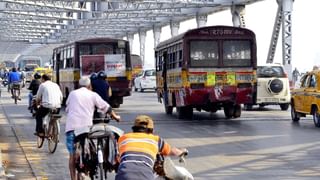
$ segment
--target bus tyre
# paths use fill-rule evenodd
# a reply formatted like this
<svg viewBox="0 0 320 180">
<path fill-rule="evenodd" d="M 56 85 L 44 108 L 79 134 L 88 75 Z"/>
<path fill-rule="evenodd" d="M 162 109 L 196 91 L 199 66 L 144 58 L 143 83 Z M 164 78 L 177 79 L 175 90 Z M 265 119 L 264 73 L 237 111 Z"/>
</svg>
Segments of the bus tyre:
<svg viewBox="0 0 320 180">
<path fill-rule="evenodd" d="M 241 105 L 238 104 L 234 106 L 234 112 L 233 117 L 236 118 L 240 117 L 241 116 L 241 112 L 242 108 L 241 110 Z"/>
<path fill-rule="evenodd" d="M 234 106 L 229 104 L 230 105 L 225 105 L 224 107 L 224 111 L 225 117 L 229 119 L 233 117 L 234 115 L 234 110 L 235 112 L 234 108 L 235 110 Z"/>
<path fill-rule="evenodd" d="M 193 108 L 188 106 L 184 106 L 186 107 L 177 107 L 176 109 L 178 114 L 178 118 L 181 119 L 192 119 L 193 115 Z"/>
<path fill-rule="evenodd" d="M 169 115 L 171 115 L 173 111 L 173 106 L 169 106 L 164 103 L 165 113 Z"/>
</svg>

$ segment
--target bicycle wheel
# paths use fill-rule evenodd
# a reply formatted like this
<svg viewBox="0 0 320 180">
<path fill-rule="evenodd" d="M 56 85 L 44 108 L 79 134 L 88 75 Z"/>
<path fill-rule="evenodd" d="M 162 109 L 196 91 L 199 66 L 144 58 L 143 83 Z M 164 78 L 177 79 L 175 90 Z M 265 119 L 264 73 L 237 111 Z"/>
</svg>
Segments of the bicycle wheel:
<svg viewBox="0 0 320 180">
<path fill-rule="evenodd" d="M 14 101 L 16 105 L 17 103 L 18 98 L 17 94 L 17 90 L 15 88 L 13 91 L 14 97 Z"/>
<path fill-rule="evenodd" d="M 58 125 L 58 121 L 53 120 L 51 120 L 55 122 L 49 124 L 48 139 L 48 148 L 50 153 L 54 153 L 57 147 L 57 145 L 59 141 L 59 136 Z"/>
<path fill-rule="evenodd" d="M 44 141 L 44 137 L 43 136 L 41 137 L 38 136 L 37 139 L 37 147 L 40 148 L 43 146 Z"/>
<path fill-rule="evenodd" d="M 98 172 L 97 176 L 98 176 L 100 180 L 105 180 L 106 178 L 105 177 L 105 173 L 104 168 L 102 163 L 99 163 L 98 167 L 97 168 L 97 174 Z"/>
</svg>

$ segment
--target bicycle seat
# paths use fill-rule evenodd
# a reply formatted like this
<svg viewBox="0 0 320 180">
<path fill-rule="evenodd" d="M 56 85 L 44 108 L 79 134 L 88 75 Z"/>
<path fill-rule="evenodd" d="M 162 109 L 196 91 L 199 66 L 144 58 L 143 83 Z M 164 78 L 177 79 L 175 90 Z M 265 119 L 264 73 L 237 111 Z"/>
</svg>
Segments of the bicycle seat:
<svg viewBox="0 0 320 180">
<path fill-rule="evenodd" d="M 102 118 L 94 118 L 93 120 L 93 124 L 105 123 L 109 123 L 110 122 L 110 118 L 104 117 Z"/>
<path fill-rule="evenodd" d="M 53 119 L 54 118 L 58 118 L 57 119 L 62 117 L 62 115 L 58 114 L 52 114 Z"/>
<path fill-rule="evenodd" d="M 91 139 L 102 138 L 111 136 L 113 133 L 111 129 L 109 127 L 108 129 L 108 124 L 104 123 L 98 123 L 100 124 L 95 124 L 90 128 L 90 132 L 88 133 L 88 137 Z"/>
<path fill-rule="evenodd" d="M 54 108 L 53 108 L 48 111 L 53 114 L 58 114 L 59 110 L 60 109 Z"/>
</svg>

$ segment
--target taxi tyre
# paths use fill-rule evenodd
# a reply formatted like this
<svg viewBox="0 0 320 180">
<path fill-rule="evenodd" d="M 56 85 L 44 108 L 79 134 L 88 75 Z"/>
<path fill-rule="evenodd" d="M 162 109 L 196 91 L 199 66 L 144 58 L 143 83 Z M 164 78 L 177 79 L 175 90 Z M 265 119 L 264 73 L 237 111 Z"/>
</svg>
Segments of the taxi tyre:
<svg viewBox="0 0 320 180">
<path fill-rule="evenodd" d="M 288 110 L 289 106 L 289 104 L 280 104 L 280 107 L 282 111 L 284 111 Z"/>
<path fill-rule="evenodd" d="M 314 125 L 319 128 L 320 128 L 320 114 L 319 110 L 315 107 L 313 111 L 313 117 Z"/>
<path fill-rule="evenodd" d="M 300 116 L 299 115 L 296 111 L 294 107 L 294 103 L 292 101 L 291 106 L 291 115 L 292 121 L 296 122 L 300 120 Z"/>
<path fill-rule="evenodd" d="M 283 89 L 283 82 L 279 79 L 272 79 L 274 80 L 270 80 L 268 83 L 268 86 L 267 87 L 269 92 L 273 93 L 277 93 L 276 94 L 281 92 Z"/>
</svg>

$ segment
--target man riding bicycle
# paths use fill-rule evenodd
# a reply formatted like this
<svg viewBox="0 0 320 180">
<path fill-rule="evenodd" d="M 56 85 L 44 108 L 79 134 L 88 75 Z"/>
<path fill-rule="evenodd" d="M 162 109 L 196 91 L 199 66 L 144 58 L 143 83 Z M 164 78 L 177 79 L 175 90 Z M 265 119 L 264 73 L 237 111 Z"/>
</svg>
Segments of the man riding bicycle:
<svg viewBox="0 0 320 180">
<path fill-rule="evenodd" d="M 49 113 L 50 109 L 56 109 L 58 114 L 62 103 L 63 96 L 59 86 L 55 83 L 51 81 L 51 77 L 47 74 L 43 74 L 41 78 L 42 83 L 40 85 L 36 96 L 36 100 L 37 104 L 41 104 L 36 114 L 36 130 L 35 135 L 39 136 L 43 136 L 44 135 L 43 122 L 43 118 Z"/>
<path fill-rule="evenodd" d="M 79 81 L 80 88 L 76 90 L 71 91 L 66 102 L 66 110 L 67 116 L 65 129 L 66 139 L 66 144 L 69 154 L 69 167 L 70 175 L 72 180 L 76 179 L 75 162 L 75 141 L 74 143 L 75 136 L 74 132 L 76 129 L 80 129 L 85 127 L 89 127 L 93 125 L 93 116 L 95 108 L 96 107 L 104 113 L 107 113 L 111 115 L 111 117 L 117 121 L 120 121 L 120 117 L 113 111 L 110 105 L 106 102 L 96 93 L 91 90 L 91 84 L 90 79 L 86 77 L 82 77 Z"/>
<path fill-rule="evenodd" d="M 21 75 L 17 70 L 15 67 L 13 67 L 11 72 L 9 73 L 8 78 L 9 87 L 11 90 L 12 99 L 13 97 L 14 99 L 13 86 L 15 86 L 19 87 L 18 94 L 18 99 L 21 100 L 20 96 L 20 92 L 21 86 L 20 87 L 21 79 Z"/>
</svg>

